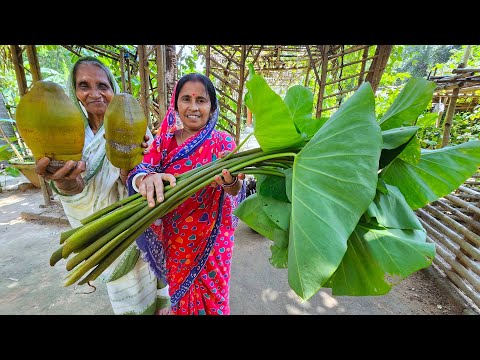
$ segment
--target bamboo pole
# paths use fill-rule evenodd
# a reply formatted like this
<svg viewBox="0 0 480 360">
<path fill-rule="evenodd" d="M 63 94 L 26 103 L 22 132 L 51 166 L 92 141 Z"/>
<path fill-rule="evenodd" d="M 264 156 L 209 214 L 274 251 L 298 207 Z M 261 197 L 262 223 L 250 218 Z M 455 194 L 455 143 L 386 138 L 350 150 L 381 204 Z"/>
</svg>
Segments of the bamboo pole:
<svg viewBox="0 0 480 360">
<path fill-rule="evenodd" d="M 442 248 L 430 238 L 430 241 L 434 243 L 436 248 L 436 253 L 438 257 L 439 254 L 445 262 L 450 265 L 453 270 L 460 276 L 464 279 L 468 281 L 477 292 L 480 292 L 480 281 L 471 274 L 471 272 L 458 262 L 449 254 Z"/>
<path fill-rule="evenodd" d="M 456 222 L 431 205 L 427 205 L 422 209 L 426 209 L 433 214 L 444 223 L 449 225 L 449 227 L 457 232 L 457 233 L 462 234 L 475 245 L 480 247 L 480 236 L 474 233 L 468 229 L 464 226 Z"/>
<path fill-rule="evenodd" d="M 168 106 L 167 101 L 167 96 L 165 76 L 166 72 L 166 64 L 165 45 L 156 45 L 157 53 L 156 52 L 157 70 L 157 85 L 159 110 L 160 116 L 158 117 L 162 120 L 167 111 Z"/>
<path fill-rule="evenodd" d="M 453 90 L 449 105 L 447 111 L 444 127 L 444 131 L 443 136 L 441 148 L 442 148 L 448 145 L 450 137 L 452 123 L 459 92 L 461 87 L 457 85 Z M 458 66 L 458 68 L 465 68 L 468 61 L 469 55 L 470 57 L 471 45 L 467 45 L 465 51 L 462 62 Z"/>
<path fill-rule="evenodd" d="M 236 117 L 236 132 L 235 136 L 236 140 L 236 144 L 240 144 L 241 121 L 241 113 L 243 101 L 243 93 L 245 80 L 244 76 L 245 76 L 246 49 L 246 45 L 241 45 L 241 57 L 240 61 L 241 65 L 239 69 L 240 73 L 239 85 L 238 92 L 238 97 Z"/>
<path fill-rule="evenodd" d="M 317 119 L 321 118 L 323 103 L 323 98 L 325 90 L 325 86 L 327 74 L 328 62 L 328 57 L 329 45 L 323 45 L 322 48 L 322 69 L 320 81 L 318 81 L 319 85 L 319 91 L 317 103 L 316 113 L 316 117 Z M 316 71 L 316 68 L 314 66 L 315 73 L 318 80 L 318 75 Z"/>
<path fill-rule="evenodd" d="M 445 262 L 441 262 L 440 258 L 434 257 L 433 262 L 439 269 L 445 273 L 445 274 L 459 290 L 463 292 L 470 300 L 474 302 L 476 306 L 480 307 L 480 297 L 477 292 L 473 291 L 470 287 L 466 285 L 463 279 L 461 279 L 459 275 L 454 272 L 446 266 Z M 427 235 L 427 241 L 432 242 L 431 240 Z"/>
<path fill-rule="evenodd" d="M 17 84 L 20 92 L 21 97 L 26 93 L 28 89 L 23 65 L 22 50 L 19 45 L 10 45 L 11 52 L 12 58 L 12 62 L 13 62 L 16 75 Z"/>
<path fill-rule="evenodd" d="M 121 76 L 122 92 L 126 93 L 127 92 L 126 88 L 125 69 L 125 61 L 124 50 L 122 49 L 120 49 L 120 62 Z"/>
<path fill-rule="evenodd" d="M 480 232 L 480 223 L 474 220 L 469 216 L 467 216 L 459 210 L 455 208 L 452 207 L 440 199 L 432 203 L 432 205 L 438 205 L 442 207 L 453 214 L 453 215 L 457 216 L 458 219 L 473 227 L 478 231 Z"/>
<path fill-rule="evenodd" d="M 430 237 L 435 243 L 440 244 L 444 246 L 466 267 L 470 269 L 480 276 L 480 268 L 479 264 L 475 262 L 470 258 L 463 253 L 460 248 L 455 246 L 447 237 L 440 233 L 427 223 L 427 222 L 420 218 L 420 221 Z"/>
<path fill-rule="evenodd" d="M 35 45 L 26 45 L 26 48 L 27 56 L 30 66 L 30 71 L 32 75 L 32 79 L 34 83 L 35 82 L 41 80 L 41 75 L 39 63 Z"/>
<path fill-rule="evenodd" d="M 416 211 L 419 215 L 421 219 L 422 219 L 433 227 L 435 227 L 443 233 L 446 237 L 460 246 L 471 256 L 476 260 L 480 262 L 480 251 L 475 247 L 471 244 L 466 241 L 461 237 L 447 227 L 432 216 L 427 212 L 421 209 L 417 209 Z"/>
<path fill-rule="evenodd" d="M 449 195 L 443 196 L 451 202 L 455 204 L 459 205 L 463 207 L 468 211 L 468 210 L 480 216 L 480 209 L 471 203 L 464 201 L 455 196 Z"/>
<path fill-rule="evenodd" d="M 146 57 L 146 45 L 138 45 L 139 64 L 139 68 L 141 83 L 141 94 L 140 98 L 142 107 L 144 111 L 146 117 L 148 121 L 148 126 L 150 130 L 152 128 L 152 124 L 150 116 L 150 113 L 148 105 L 149 100 L 148 97 L 148 77 L 147 72 L 148 64 L 148 60 Z"/>
</svg>

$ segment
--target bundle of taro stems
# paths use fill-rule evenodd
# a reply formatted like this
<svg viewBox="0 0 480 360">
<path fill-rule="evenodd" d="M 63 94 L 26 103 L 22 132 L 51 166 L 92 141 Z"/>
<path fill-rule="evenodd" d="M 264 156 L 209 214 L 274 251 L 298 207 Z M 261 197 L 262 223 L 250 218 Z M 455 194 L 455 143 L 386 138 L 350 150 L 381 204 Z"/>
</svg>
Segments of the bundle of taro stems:
<svg viewBox="0 0 480 360">
<path fill-rule="evenodd" d="M 63 286 L 70 286 L 91 270 L 77 285 L 82 285 L 94 280 L 103 272 L 157 219 L 172 211 L 193 194 L 212 183 L 216 175 L 226 168 L 235 176 L 240 173 L 285 176 L 283 172 L 278 170 L 292 167 L 294 158 L 302 147 L 265 152 L 260 148 L 237 152 L 249 138 L 251 134 L 240 143 L 236 149 L 224 157 L 179 175 L 174 188 L 165 183 L 164 190 L 164 202 L 156 203 L 154 207 L 149 207 L 146 199 L 138 193 L 117 202 L 81 220 L 82 226 L 61 233 L 60 240 L 61 247 L 52 254 L 50 260 L 50 265 L 54 266 L 59 260 L 68 258 L 74 252 L 76 254 L 66 262 L 66 268 L 69 272 Z"/>
</svg>

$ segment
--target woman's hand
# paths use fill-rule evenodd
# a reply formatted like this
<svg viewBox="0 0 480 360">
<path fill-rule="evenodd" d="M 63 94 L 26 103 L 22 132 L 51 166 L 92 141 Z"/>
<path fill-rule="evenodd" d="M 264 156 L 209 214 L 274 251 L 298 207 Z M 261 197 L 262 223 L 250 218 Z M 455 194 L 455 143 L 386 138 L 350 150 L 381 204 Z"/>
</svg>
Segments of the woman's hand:
<svg viewBox="0 0 480 360">
<path fill-rule="evenodd" d="M 145 155 L 149 153 L 149 145 L 148 143 L 149 137 L 150 136 L 146 135 L 144 137 L 144 143 L 143 141 L 141 145 L 142 147 L 143 149 L 144 147 L 143 154 Z"/>
<path fill-rule="evenodd" d="M 155 207 L 155 200 L 154 195 L 155 193 L 158 204 L 164 200 L 164 189 L 163 180 L 168 181 L 172 187 L 176 185 L 176 178 L 172 174 L 162 173 L 150 173 L 142 177 L 136 178 L 136 184 L 140 194 L 147 199 L 149 207 Z"/>
<path fill-rule="evenodd" d="M 86 165 L 84 161 L 80 161 L 76 162 L 72 160 L 69 160 L 65 162 L 64 166 L 59 169 L 54 173 L 47 172 L 47 167 L 51 160 L 47 157 L 43 157 L 36 162 L 35 172 L 47 180 L 53 180 L 58 189 L 62 192 L 72 194 L 78 194 L 83 190 L 84 186 L 83 178 L 79 175 L 86 170 Z"/>
<path fill-rule="evenodd" d="M 234 196 L 238 194 L 242 186 L 243 181 L 245 178 L 245 173 L 239 173 L 236 177 L 232 175 L 227 169 L 223 169 L 221 175 L 216 175 L 213 182 L 211 184 L 212 187 L 217 187 L 218 185 L 222 186 L 223 190 L 227 193 Z"/>
<path fill-rule="evenodd" d="M 237 195 L 240 190 L 242 186 L 243 181 L 245 178 L 245 173 L 239 173 L 237 177 L 232 176 L 228 169 L 223 169 L 221 175 L 215 176 L 214 180 L 211 184 L 212 187 L 216 187 L 219 185 L 223 187 L 224 191 L 233 196 Z M 225 151 L 222 151 L 218 153 L 219 158 L 223 158 L 228 155 L 229 152 Z"/>
</svg>

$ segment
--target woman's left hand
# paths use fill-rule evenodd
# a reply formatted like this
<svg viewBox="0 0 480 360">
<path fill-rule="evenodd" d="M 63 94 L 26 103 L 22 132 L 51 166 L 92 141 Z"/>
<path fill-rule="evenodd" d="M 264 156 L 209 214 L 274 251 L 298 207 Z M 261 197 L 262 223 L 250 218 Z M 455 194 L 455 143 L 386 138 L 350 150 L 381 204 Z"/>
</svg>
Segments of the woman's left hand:
<svg viewBox="0 0 480 360">
<path fill-rule="evenodd" d="M 245 178 L 245 173 L 239 173 L 236 177 L 232 175 L 228 169 L 223 169 L 221 175 L 216 175 L 213 182 L 211 184 L 212 187 L 216 187 L 219 185 L 223 187 L 224 191 L 233 196 L 237 195 L 240 190 L 242 186 L 242 183 Z"/>
</svg>

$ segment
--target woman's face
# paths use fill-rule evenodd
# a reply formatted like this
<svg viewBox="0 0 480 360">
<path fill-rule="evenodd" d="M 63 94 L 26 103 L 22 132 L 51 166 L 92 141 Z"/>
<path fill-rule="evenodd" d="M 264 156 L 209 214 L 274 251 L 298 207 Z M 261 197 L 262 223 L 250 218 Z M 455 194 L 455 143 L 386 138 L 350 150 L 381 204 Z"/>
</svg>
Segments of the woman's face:
<svg viewBox="0 0 480 360">
<path fill-rule="evenodd" d="M 107 107 L 114 95 L 113 90 L 109 83 L 107 75 L 103 69 L 95 65 L 89 64 L 80 64 L 77 69 L 76 74 L 76 82 L 75 86 L 76 92 L 76 96 L 85 108 L 87 113 L 102 116 L 105 114 Z"/>
<path fill-rule="evenodd" d="M 177 103 L 178 111 L 181 120 L 185 128 L 192 131 L 198 131 L 202 129 L 210 118 L 211 102 L 207 91 L 202 82 L 198 81 L 187 81 L 180 90 Z"/>
</svg>

